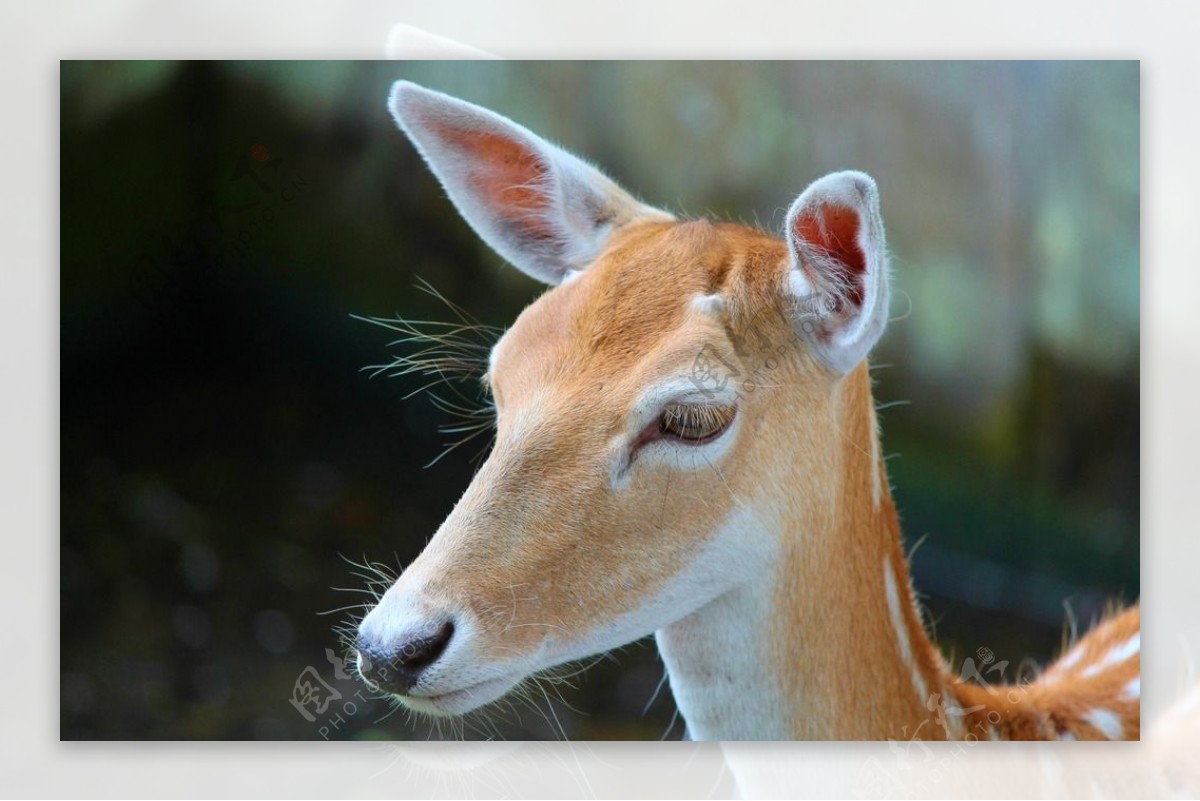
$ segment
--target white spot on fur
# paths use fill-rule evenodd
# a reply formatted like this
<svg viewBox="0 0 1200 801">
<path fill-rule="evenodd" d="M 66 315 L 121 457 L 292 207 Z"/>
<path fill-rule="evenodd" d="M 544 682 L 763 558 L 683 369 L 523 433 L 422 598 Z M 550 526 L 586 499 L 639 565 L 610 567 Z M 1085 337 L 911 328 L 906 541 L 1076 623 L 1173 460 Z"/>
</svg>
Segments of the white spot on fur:
<svg viewBox="0 0 1200 801">
<path fill-rule="evenodd" d="M 1130 681 L 1125 687 L 1123 693 L 1123 698 L 1130 700 L 1136 700 L 1140 698 L 1140 676 Z"/>
<path fill-rule="evenodd" d="M 1082 650 L 1079 646 L 1070 651 L 1052 667 L 1051 672 L 1055 673 L 1066 672 L 1070 670 L 1080 659 L 1082 655 Z"/>
<path fill-rule="evenodd" d="M 1059 736 L 1059 740 L 1064 741 L 1077 741 L 1076 736 L 1071 732 L 1064 732 Z"/>
<path fill-rule="evenodd" d="M 1107 739 L 1114 740 L 1122 739 L 1123 729 L 1120 719 L 1115 713 L 1108 709 L 1098 708 L 1084 716 L 1084 720 L 1103 734 Z"/>
<path fill-rule="evenodd" d="M 914 658 L 910 636 L 902 611 L 896 577 L 889 557 L 885 556 L 884 567 L 885 589 L 892 625 L 896 635 L 902 662 L 910 671 L 914 688 L 920 700 L 924 701 L 928 695 L 927 685 Z"/>
<path fill-rule="evenodd" d="M 1095 663 L 1084 670 L 1082 675 L 1086 677 L 1092 677 L 1107 669 L 1121 664 L 1140 651 L 1140 632 L 1123 643 L 1111 649 L 1100 662 Z"/>
<path fill-rule="evenodd" d="M 714 317 L 720 317 L 725 311 L 725 303 L 723 298 L 717 294 L 712 294 L 695 297 L 692 302 L 692 308 L 701 313 Z"/>
<path fill-rule="evenodd" d="M 787 272 L 785 282 L 785 291 L 787 295 L 795 299 L 800 300 L 808 298 L 814 294 L 814 290 L 812 286 L 805 277 L 801 270 L 793 268 Z"/>
<path fill-rule="evenodd" d="M 1127 642 L 1116 648 L 1105 659 L 1114 665 L 1125 661 L 1140 652 L 1140 632 L 1131 637 Z"/>
<path fill-rule="evenodd" d="M 498 340 L 489 351 L 488 364 L 488 375 L 494 377 L 497 352 L 501 340 Z"/>
<path fill-rule="evenodd" d="M 560 285 L 565 285 L 575 280 L 583 274 L 583 270 L 568 269 L 564 274 Z"/>
<path fill-rule="evenodd" d="M 942 699 L 945 712 L 943 716 L 943 727 L 947 733 L 947 738 L 951 740 L 963 740 L 965 735 L 965 713 L 948 688 L 943 688 L 942 693 Z"/>
</svg>

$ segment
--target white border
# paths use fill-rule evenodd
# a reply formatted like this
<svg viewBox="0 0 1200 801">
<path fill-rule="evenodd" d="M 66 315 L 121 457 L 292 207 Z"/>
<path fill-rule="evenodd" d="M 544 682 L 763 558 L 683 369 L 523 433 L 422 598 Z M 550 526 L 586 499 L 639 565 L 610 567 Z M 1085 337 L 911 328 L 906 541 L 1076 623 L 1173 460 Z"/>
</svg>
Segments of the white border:
<svg viewBox="0 0 1200 801">
<path fill-rule="evenodd" d="M 1148 742 L 1088 750 L 1088 745 L 1024 746 L 955 755 L 939 751 L 933 764 L 916 752 L 903 767 L 885 745 L 802 744 L 718 746 L 709 744 L 495 744 L 430 747 L 359 744 L 58 744 L 58 58 L 332 57 L 375 58 L 412 44 L 391 31 L 395 22 L 411 23 L 508 57 L 875 58 L 1130 58 L 1143 60 L 1143 491 L 1144 721 L 1152 726 L 1197 678 L 1192 655 L 1200 655 L 1200 605 L 1193 573 L 1200 560 L 1200 536 L 1196 536 L 1192 454 L 1199 452 L 1200 318 L 1191 302 L 1200 296 L 1200 269 L 1190 246 L 1197 219 L 1193 179 L 1199 173 L 1200 110 L 1195 102 L 1200 4 L 1161 0 L 1124 4 L 1014 0 L 1000 5 L 958 2 L 718 3 L 617 0 L 587 5 L 518 0 L 421 4 L 280 2 L 125 2 L 47 2 L 4 5 L 6 122 L 0 128 L 3 169 L 3 365 L 5 545 L 0 564 L 0 608 L 4 617 L 3 706 L 0 789 L 25 795 L 168 796 L 342 796 L 346 795 L 606 797 L 663 795 L 725 797 L 737 791 L 728 771 L 737 769 L 748 794 L 823 795 L 1072 795 L 1200 793 L 1199 703 L 1174 716 L 1179 731 Z"/>
</svg>

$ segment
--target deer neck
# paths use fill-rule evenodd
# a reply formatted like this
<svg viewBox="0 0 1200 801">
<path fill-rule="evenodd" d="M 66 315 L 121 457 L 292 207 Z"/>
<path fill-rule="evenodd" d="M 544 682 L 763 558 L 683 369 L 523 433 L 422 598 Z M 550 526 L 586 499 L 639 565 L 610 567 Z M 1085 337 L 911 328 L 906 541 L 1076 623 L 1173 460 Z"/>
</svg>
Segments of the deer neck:
<svg viewBox="0 0 1200 801">
<path fill-rule="evenodd" d="M 881 457 L 866 364 L 842 380 L 836 392 L 824 445 L 815 448 L 811 429 L 791 452 L 810 454 L 773 469 L 786 480 L 754 482 L 763 488 L 746 503 L 747 514 L 739 515 L 740 537 L 767 538 L 778 545 L 770 568 L 759 579 L 742 583 L 699 610 L 658 632 L 657 638 L 675 697 L 693 739 L 941 739 L 947 735 L 936 714 L 945 684 L 945 665 L 925 631 L 910 590 L 908 565 L 902 549 L 899 526 Z"/>
</svg>

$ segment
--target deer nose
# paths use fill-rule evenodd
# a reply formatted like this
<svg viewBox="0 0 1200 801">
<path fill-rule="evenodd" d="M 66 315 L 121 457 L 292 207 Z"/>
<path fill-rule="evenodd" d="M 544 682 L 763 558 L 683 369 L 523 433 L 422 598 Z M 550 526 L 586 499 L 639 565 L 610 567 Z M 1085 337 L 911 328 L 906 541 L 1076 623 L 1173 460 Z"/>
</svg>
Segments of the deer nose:
<svg viewBox="0 0 1200 801">
<path fill-rule="evenodd" d="M 426 669 L 437 661 L 446 649 L 455 632 L 453 622 L 447 621 L 431 634 L 425 633 L 403 639 L 397 643 L 386 645 L 371 641 L 360 634 L 357 644 L 360 674 L 368 683 L 381 690 L 392 693 L 405 694 L 417 683 Z"/>
</svg>

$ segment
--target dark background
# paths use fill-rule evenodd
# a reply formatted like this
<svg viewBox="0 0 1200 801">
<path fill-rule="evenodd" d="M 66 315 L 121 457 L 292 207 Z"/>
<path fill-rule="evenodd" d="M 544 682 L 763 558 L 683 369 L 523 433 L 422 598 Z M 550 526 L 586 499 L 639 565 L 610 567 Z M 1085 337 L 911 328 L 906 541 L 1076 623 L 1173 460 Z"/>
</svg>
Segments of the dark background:
<svg viewBox="0 0 1200 801">
<path fill-rule="evenodd" d="M 582 739 L 679 737 L 653 642 L 636 643 L 546 694 L 538 710 L 503 711 L 440 731 L 356 694 L 360 685 L 336 677 L 323 649 L 341 649 L 333 627 L 349 617 L 361 580 L 344 557 L 402 566 L 415 556 L 471 479 L 474 442 L 423 470 L 451 438 L 436 430 L 453 419 L 413 392 L 420 379 L 369 378 L 360 368 L 390 361 L 395 335 L 349 315 L 452 320 L 445 305 L 414 287 L 421 277 L 485 323 L 504 326 L 543 289 L 478 244 L 385 111 L 389 83 L 403 76 L 486 105 L 589 158 L 648 201 L 681 213 L 750 220 L 778 229 L 786 206 L 813 179 L 835 168 L 866 169 L 879 182 L 893 261 L 893 321 L 873 359 L 888 462 L 921 596 L 938 639 L 955 664 L 987 647 L 1010 679 L 1057 653 L 1068 610 L 1086 627 L 1112 598 L 1135 600 L 1139 593 L 1138 186 L 1139 77 L 1137 63 L 235 63 L 63 62 L 61 70 L 61 736 L 65 739 L 555 737 Z M 310 665 L 343 697 L 310 722 L 289 703 L 297 677 Z"/>
</svg>

